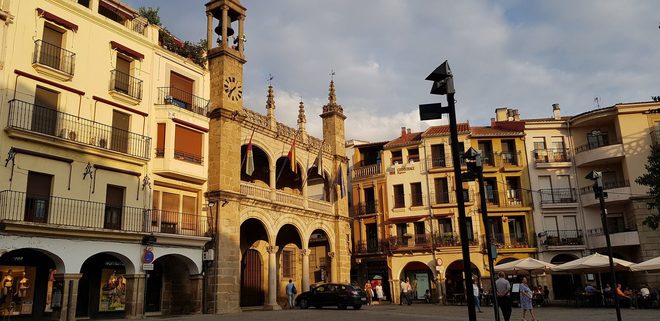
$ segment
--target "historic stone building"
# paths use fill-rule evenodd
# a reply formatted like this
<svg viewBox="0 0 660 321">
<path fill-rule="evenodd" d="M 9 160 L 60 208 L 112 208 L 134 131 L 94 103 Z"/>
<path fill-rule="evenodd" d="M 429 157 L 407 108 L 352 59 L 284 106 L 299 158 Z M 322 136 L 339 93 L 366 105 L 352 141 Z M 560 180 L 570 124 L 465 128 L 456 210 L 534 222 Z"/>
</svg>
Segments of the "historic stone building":
<svg viewBox="0 0 660 321">
<path fill-rule="evenodd" d="M 306 118 L 304 104 L 300 102 L 297 128 L 291 128 L 275 120 L 275 98 L 272 86 L 268 88 L 265 116 L 244 107 L 242 96 L 243 66 L 246 61 L 244 51 L 243 23 L 246 9 L 236 0 L 219 0 L 207 3 L 210 85 L 209 163 L 207 200 L 216 220 L 213 246 L 214 260 L 207 292 L 207 312 L 218 313 L 235 312 L 246 306 L 263 306 L 268 309 L 279 309 L 286 301 L 285 286 L 291 278 L 302 292 L 314 283 L 324 281 L 348 282 L 350 270 L 350 229 L 348 216 L 346 176 L 347 161 L 345 149 L 343 108 L 336 102 L 334 82 L 330 83 L 328 100 L 320 116 L 323 120 L 323 140 L 312 137 L 305 131 Z M 232 43 L 229 38 L 235 31 L 238 35 Z"/>
</svg>

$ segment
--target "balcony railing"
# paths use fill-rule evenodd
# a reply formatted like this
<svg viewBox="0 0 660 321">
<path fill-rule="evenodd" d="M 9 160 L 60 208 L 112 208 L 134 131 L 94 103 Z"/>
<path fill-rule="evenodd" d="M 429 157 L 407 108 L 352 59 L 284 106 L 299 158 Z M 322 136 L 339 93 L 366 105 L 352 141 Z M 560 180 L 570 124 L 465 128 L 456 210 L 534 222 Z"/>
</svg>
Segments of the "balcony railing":
<svg viewBox="0 0 660 321">
<path fill-rule="evenodd" d="M 164 157 L 165 153 L 165 152 L 164 148 L 156 148 L 156 156 L 157 158 L 161 158 Z"/>
<path fill-rule="evenodd" d="M 541 233 L 545 235 L 545 240 L 543 241 L 543 245 L 550 246 L 569 246 L 584 245 L 583 233 L 582 230 L 551 230 Z"/>
<path fill-rule="evenodd" d="M 417 234 L 408 237 L 404 236 L 391 236 L 389 240 L 389 246 L 391 250 L 401 250 L 430 249 L 433 245 L 437 248 L 448 247 L 453 247 L 460 246 L 461 244 L 459 235 L 454 233 L 435 233 L 433 237 L 429 232 L 425 234 Z M 471 238 L 468 243 L 472 246 L 478 245 L 478 241 L 474 238 Z"/>
<path fill-rule="evenodd" d="M 523 189 L 511 189 L 504 191 L 494 191 L 490 192 L 486 191 L 487 204 L 502 207 L 525 207 L 530 206 L 530 191 Z"/>
<path fill-rule="evenodd" d="M 175 87 L 158 87 L 159 94 L 158 103 L 163 104 L 167 104 L 177 106 L 187 110 L 189 110 L 200 115 L 207 116 L 209 100 L 194 95 L 190 93 Z"/>
<path fill-rule="evenodd" d="M 617 188 L 630 187 L 629 181 L 625 179 L 618 179 L 614 180 L 603 180 L 603 189 L 605 190 Z M 581 195 L 582 195 L 590 193 L 593 193 L 593 186 L 586 186 L 579 189 Z"/>
<path fill-rule="evenodd" d="M 575 188 L 561 188 L 559 189 L 542 189 L 538 192 L 540 192 L 541 200 L 541 204 L 552 204 L 573 203 L 577 203 L 577 194 Z"/>
<path fill-rule="evenodd" d="M 47 66 L 62 72 L 70 76 L 74 76 L 75 64 L 75 58 L 76 54 L 53 44 L 51 44 L 42 40 L 36 40 L 34 50 L 32 63 Z"/>
<path fill-rule="evenodd" d="M 436 233 L 434 239 L 436 247 L 452 247 L 461 246 L 460 235 L 452 232 L 453 233 Z M 473 246 L 478 244 L 478 241 L 473 237 L 469 237 L 469 245 Z"/>
<path fill-rule="evenodd" d="M 499 157 L 498 159 L 501 164 L 500 166 L 509 167 L 516 166 L 520 166 L 520 157 L 521 153 L 519 151 L 517 152 L 501 152 L 499 153 Z"/>
<path fill-rule="evenodd" d="M 437 193 L 433 194 L 432 205 L 455 204 L 457 203 L 456 198 L 454 191 L 443 193 Z M 465 202 L 474 202 L 474 193 L 470 190 L 463 190 L 463 196 Z"/>
<path fill-rule="evenodd" d="M 381 174 L 381 164 L 379 163 L 380 164 L 375 164 L 367 165 L 359 167 L 354 167 L 353 170 L 353 178 L 362 178 L 379 175 Z"/>
<path fill-rule="evenodd" d="M 53 109 L 36 105 L 18 100 L 10 100 L 9 107 L 8 128 L 16 128 L 53 137 L 86 145 L 119 152 L 146 159 L 150 158 L 150 148 L 151 138 L 69 114 L 59 112 Z"/>
<path fill-rule="evenodd" d="M 196 236 L 210 236 L 210 226 L 213 226 L 208 216 L 191 213 L 184 213 L 172 211 L 158 210 L 150 210 L 148 213 L 147 225 L 146 232 Z"/>
<path fill-rule="evenodd" d="M 528 240 L 526 235 L 517 235 L 498 233 L 494 233 L 496 234 L 491 234 L 491 244 L 495 245 L 498 248 L 527 248 L 531 246 L 530 242 Z M 482 236 L 482 240 L 485 245 L 485 236 Z"/>
<path fill-rule="evenodd" d="M 562 162 L 566 162 L 570 161 L 567 150 L 563 149 L 535 149 L 534 152 L 534 158 L 536 163 L 545 163 Z"/>
<path fill-rule="evenodd" d="M 388 242 L 384 241 L 376 240 L 368 240 L 366 241 L 358 241 L 356 244 L 356 254 L 376 254 L 388 252 L 389 246 Z"/>
<path fill-rule="evenodd" d="M 621 143 L 616 139 L 610 140 L 608 135 L 594 135 L 596 136 L 591 136 L 594 140 L 591 142 L 577 147 L 575 153 L 579 153 L 595 149 L 606 146 L 615 145 Z"/>
<path fill-rule="evenodd" d="M 377 212 L 377 207 L 376 202 L 366 202 L 364 203 L 359 203 L 356 205 L 354 210 L 356 215 L 359 216 L 365 215 L 376 214 Z"/>
<path fill-rule="evenodd" d="M 137 78 L 133 77 L 129 74 L 122 72 L 118 70 L 111 70 L 111 76 L 110 89 L 127 95 L 138 100 L 142 100 L 142 87 L 143 81 Z"/>
<path fill-rule="evenodd" d="M 481 152 L 482 158 L 482 162 L 484 166 L 492 166 L 490 167 L 496 166 L 496 163 L 494 154 L 491 152 Z"/>
<path fill-rule="evenodd" d="M 201 165 L 203 162 L 203 157 L 200 155 L 193 154 L 181 151 L 174 150 L 174 158 L 178 160 L 181 160 L 192 163 L 199 164 Z"/>
</svg>

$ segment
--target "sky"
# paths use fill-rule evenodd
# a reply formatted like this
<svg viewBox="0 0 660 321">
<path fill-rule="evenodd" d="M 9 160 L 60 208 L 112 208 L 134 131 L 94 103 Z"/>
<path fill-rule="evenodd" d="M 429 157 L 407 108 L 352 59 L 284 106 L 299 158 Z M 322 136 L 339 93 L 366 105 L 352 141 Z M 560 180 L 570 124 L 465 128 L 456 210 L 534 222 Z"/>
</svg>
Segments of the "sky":
<svg viewBox="0 0 660 321">
<path fill-rule="evenodd" d="M 277 120 L 295 128 L 300 98 L 305 103 L 308 133 L 322 137 L 320 113 L 327 100 L 330 74 L 333 69 L 338 102 L 346 115 L 346 140 L 386 141 L 399 136 L 401 126 L 420 131 L 445 120 L 420 122 L 418 104 L 441 102 L 446 106 L 446 96 L 429 95 L 431 83 L 423 79 L 446 59 L 454 75 L 457 121 L 469 121 L 471 125 L 488 125 L 496 107 L 518 108 L 523 119 L 552 116 L 552 104 L 560 103 L 562 115 L 572 115 L 622 102 L 650 101 L 652 96 L 660 95 L 659 81 L 660 69 L 660 1 L 561 0 L 545 1 L 505 0 L 498 1 L 398 0 L 241 0 L 247 9 L 244 78 L 244 106 L 264 114 L 269 74 L 273 75 Z M 162 24 L 181 39 L 195 41 L 206 37 L 205 0 L 123 0 L 133 7 L 159 7 Z"/>
</svg>

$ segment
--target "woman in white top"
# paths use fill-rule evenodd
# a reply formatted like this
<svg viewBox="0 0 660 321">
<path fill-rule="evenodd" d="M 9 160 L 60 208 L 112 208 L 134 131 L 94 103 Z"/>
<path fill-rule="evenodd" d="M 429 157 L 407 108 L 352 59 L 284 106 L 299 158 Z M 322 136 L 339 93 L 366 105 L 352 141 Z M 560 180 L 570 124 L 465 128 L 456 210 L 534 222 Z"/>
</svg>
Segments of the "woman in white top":
<svg viewBox="0 0 660 321">
<path fill-rule="evenodd" d="M 478 310 L 478 312 L 482 312 L 480 308 L 480 303 L 479 299 L 480 297 L 480 293 L 477 279 L 474 279 L 473 282 L 473 286 L 472 284 L 473 290 L 474 302 L 475 306 Z"/>
<path fill-rule="evenodd" d="M 379 281 L 375 288 L 378 301 L 380 303 L 384 296 L 383 289 L 380 281 Z"/>
</svg>

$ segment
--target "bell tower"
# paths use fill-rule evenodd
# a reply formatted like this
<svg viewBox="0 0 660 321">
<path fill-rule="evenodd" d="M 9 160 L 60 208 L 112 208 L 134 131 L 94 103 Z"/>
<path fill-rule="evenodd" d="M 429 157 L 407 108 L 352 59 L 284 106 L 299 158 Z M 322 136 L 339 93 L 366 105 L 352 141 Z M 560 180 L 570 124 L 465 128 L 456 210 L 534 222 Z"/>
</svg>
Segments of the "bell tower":
<svg viewBox="0 0 660 321">
<path fill-rule="evenodd" d="M 243 65 L 246 61 L 244 57 L 244 21 L 246 9 L 241 5 L 239 0 L 211 0 L 206 5 L 208 50 L 207 55 L 210 78 L 209 127 L 208 177 L 206 197 L 209 209 L 209 214 L 213 216 L 213 237 L 214 261 L 207 275 L 208 284 L 206 293 L 208 312 L 218 314 L 240 312 L 240 211 L 241 123 L 244 119 L 243 104 Z"/>
</svg>

